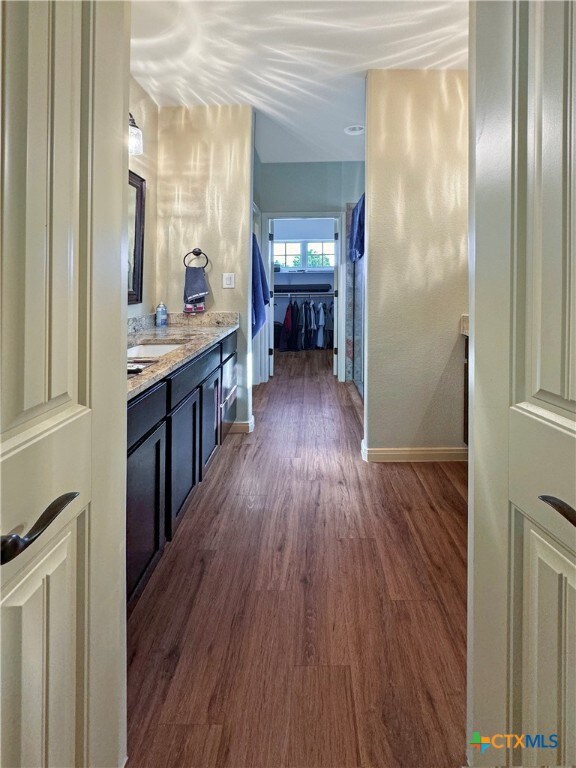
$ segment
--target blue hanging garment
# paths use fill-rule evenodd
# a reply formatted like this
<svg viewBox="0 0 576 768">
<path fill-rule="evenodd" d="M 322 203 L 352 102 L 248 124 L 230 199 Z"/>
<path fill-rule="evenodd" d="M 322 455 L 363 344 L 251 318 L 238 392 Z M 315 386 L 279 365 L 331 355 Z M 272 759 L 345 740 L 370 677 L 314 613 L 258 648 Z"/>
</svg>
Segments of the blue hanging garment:
<svg viewBox="0 0 576 768">
<path fill-rule="evenodd" d="M 361 198 L 353 210 L 350 235 L 349 240 L 349 258 L 353 263 L 363 257 L 365 250 L 365 194 L 362 194 Z"/>
<path fill-rule="evenodd" d="M 266 315 L 265 306 L 270 304 L 270 293 L 265 273 L 260 250 L 255 233 L 253 234 L 252 243 L 252 337 L 254 337 L 266 322 Z"/>
</svg>

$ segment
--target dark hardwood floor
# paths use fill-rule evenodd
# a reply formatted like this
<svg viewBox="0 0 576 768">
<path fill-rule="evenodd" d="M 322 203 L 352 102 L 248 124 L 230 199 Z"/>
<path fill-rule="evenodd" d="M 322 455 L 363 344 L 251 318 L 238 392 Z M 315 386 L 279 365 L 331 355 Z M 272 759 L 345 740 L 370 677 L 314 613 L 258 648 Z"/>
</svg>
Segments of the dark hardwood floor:
<svg viewBox="0 0 576 768">
<path fill-rule="evenodd" d="M 350 387 L 337 383 L 323 351 L 277 354 L 275 377 L 254 392 L 255 433 L 230 436 L 192 500 L 191 507 L 129 619 L 129 768 L 454 768 L 465 764 L 466 497 L 466 464 L 367 464 L 360 459 L 361 423 Z"/>
</svg>

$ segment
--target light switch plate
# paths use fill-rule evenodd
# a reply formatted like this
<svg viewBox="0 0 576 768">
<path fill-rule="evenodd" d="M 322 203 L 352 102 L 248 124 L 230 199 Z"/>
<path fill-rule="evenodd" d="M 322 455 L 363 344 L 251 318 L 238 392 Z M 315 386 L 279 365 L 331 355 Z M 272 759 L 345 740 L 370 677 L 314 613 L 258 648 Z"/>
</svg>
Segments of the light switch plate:
<svg viewBox="0 0 576 768">
<path fill-rule="evenodd" d="M 235 273 L 222 273 L 222 288 L 235 288 Z"/>
</svg>

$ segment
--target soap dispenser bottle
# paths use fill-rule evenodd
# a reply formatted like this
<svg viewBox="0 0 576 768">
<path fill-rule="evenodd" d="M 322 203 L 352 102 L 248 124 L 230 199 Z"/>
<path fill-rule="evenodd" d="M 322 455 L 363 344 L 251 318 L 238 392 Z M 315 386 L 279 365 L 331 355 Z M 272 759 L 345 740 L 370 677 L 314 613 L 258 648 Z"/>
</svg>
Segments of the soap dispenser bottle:
<svg viewBox="0 0 576 768">
<path fill-rule="evenodd" d="M 167 309 L 164 303 L 160 302 L 157 307 L 155 313 L 155 323 L 157 327 L 162 327 L 167 325 Z"/>
</svg>

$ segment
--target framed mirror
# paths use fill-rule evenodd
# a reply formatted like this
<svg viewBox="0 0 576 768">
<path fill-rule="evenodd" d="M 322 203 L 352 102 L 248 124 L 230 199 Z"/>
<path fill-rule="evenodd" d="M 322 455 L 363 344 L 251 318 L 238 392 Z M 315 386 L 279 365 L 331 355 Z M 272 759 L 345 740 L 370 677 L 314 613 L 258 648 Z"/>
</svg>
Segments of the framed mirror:
<svg viewBox="0 0 576 768">
<path fill-rule="evenodd" d="M 142 302 L 142 287 L 145 203 L 146 180 L 132 171 L 129 172 L 128 222 L 128 304 L 137 304 Z"/>
</svg>

